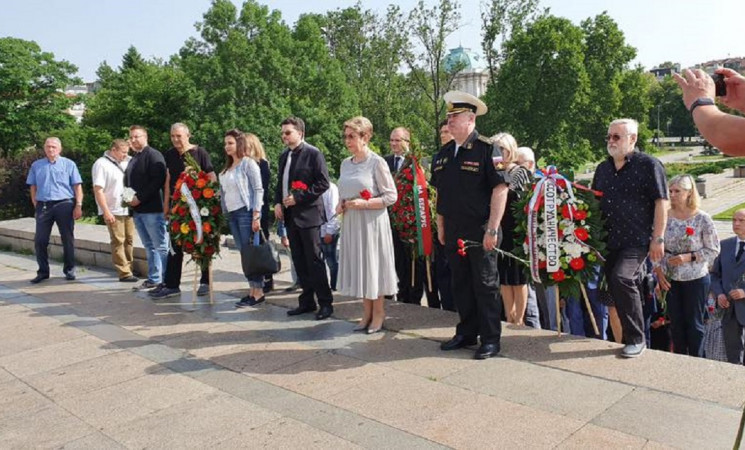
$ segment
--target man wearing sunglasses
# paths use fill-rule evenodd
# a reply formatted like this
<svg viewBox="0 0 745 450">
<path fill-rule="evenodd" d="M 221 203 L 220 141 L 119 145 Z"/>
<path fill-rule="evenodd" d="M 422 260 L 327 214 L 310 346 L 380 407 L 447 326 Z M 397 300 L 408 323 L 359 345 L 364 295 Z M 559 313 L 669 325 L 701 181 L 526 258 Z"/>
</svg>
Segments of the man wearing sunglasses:
<svg viewBox="0 0 745 450">
<path fill-rule="evenodd" d="M 646 349 L 643 318 L 641 281 L 646 257 L 654 263 L 659 262 L 664 254 L 664 232 L 667 219 L 667 182 L 663 166 L 659 160 L 638 151 L 635 147 L 638 134 L 638 123 L 631 119 L 618 119 L 610 123 L 606 140 L 609 157 L 598 165 L 591 188 L 602 192 L 601 207 L 608 235 L 606 239 L 609 252 L 605 264 L 605 271 L 610 292 L 615 302 L 622 326 L 624 347 L 620 356 L 631 358 L 639 356 Z"/>
</svg>

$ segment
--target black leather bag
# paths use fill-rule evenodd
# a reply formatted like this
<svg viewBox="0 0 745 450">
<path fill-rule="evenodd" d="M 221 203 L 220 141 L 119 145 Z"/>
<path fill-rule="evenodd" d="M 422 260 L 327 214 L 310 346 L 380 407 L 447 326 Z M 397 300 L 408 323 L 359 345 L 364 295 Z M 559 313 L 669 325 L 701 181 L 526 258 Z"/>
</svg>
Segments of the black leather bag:
<svg viewBox="0 0 745 450">
<path fill-rule="evenodd" d="M 281 263 L 278 251 L 274 247 L 273 245 L 265 240 L 262 231 L 254 233 L 253 242 L 246 243 L 241 249 L 241 259 L 243 272 L 246 277 L 256 277 L 275 274 L 281 270 Z"/>
</svg>

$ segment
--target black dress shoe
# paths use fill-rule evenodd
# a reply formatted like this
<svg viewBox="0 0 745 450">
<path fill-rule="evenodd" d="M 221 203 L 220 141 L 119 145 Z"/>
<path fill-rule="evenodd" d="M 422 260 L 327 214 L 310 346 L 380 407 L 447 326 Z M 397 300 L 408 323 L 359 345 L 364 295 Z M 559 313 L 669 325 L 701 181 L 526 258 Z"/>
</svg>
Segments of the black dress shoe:
<svg viewBox="0 0 745 450">
<path fill-rule="evenodd" d="M 323 305 L 325 306 L 321 306 L 319 311 L 316 315 L 316 320 L 323 320 L 329 317 L 333 314 L 333 307 L 329 305 Z"/>
<path fill-rule="evenodd" d="M 290 316 L 294 316 L 313 312 L 317 309 L 314 307 L 309 307 L 299 306 L 299 307 L 287 311 L 287 315 Z"/>
<path fill-rule="evenodd" d="M 49 275 L 37 275 L 36 277 L 28 281 L 32 284 L 37 284 L 49 278 Z"/>
<path fill-rule="evenodd" d="M 468 346 L 474 346 L 477 342 L 476 337 L 470 338 L 460 335 L 455 335 L 452 339 L 448 341 L 441 344 L 441 350 L 446 351 L 454 350 L 462 348 Z"/>
<path fill-rule="evenodd" d="M 500 351 L 500 344 L 489 343 L 491 344 L 482 344 L 476 352 L 473 358 L 481 360 L 490 358 L 498 355 Z"/>
<path fill-rule="evenodd" d="M 76 275 L 73 273 L 69 273 L 65 274 L 65 279 L 68 281 L 73 281 L 76 279 Z"/>
</svg>

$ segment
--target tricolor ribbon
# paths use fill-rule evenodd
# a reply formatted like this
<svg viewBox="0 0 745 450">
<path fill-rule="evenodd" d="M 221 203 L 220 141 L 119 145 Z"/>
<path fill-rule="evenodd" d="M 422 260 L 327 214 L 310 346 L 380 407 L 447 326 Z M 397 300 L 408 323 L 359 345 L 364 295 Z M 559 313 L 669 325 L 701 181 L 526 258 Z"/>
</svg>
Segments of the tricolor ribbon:
<svg viewBox="0 0 745 450">
<path fill-rule="evenodd" d="M 412 154 L 412 170 L 414 177 L 413 187 L 414 189 L 414 201 L 417 235 L 417 247 L 419 255 L 430 256 L 432 252 L 432 232 L 427 183 L 423 169 L 414 156 Z"/>
<path fill-rule="evenodd" d="M 202 225 L 200 212 L 198 207 L 187 185 L 187 183 L 183 182 L 180 187 L 180 191 L 182 195 L 185 199 L 189 207 L 189 211 L 192 219 L 196 224 L 197 240 L 195 244 L 201 243 L 203 239 Z"/>
</svg>

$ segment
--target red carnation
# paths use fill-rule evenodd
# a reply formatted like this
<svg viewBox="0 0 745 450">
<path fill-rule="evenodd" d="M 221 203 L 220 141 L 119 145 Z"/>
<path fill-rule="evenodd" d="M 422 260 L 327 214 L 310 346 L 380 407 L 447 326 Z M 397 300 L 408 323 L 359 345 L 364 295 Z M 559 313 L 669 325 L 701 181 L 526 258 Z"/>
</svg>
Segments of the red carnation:
<svg viewBox="0 0 745 450">
<path fill-rule="evenodd" d="M 589 234 L 585 228 L 576 228 L 574 232 L 576 238 L 582 241 L 586 241 L 589 237 Z"/>
<path fill-rule="evenodd" d="M 211 212 L 213 216 L 214 216 L 218 215 L 221 211 L 221 208 L 218 206 L 216 205 L 212 207 Z"/>
<path fill-rule="evenodd" d="M 695 232 L 695 229 L 692 227 L 688 226 L 687 228 L 686 226 L 685 232 L 687 236 L 693 236 Z"/>
<path fill-rule="evenodd" d="M 460 248 L 459 250 L 458 248 L 457 254 L 461 256 L 461 257 L 465 257 L 467 253 L 466 252 L 464 248 Z"/>
<path fill-rule="evenodd" d="M 176 201 L 179 200 L 181 193 L 179 190 L 175 190 L 172 196 L 172 200 Z"/>
<path fill-rule="evenodd" d="M 215 248 L 212 246 L 207 246 L 204 251 L 204 253 L 206 256 L 210 256 L 214 254 Z"/>
<path fill-rule="evenodd" d="M 186 215 L 187 211 L 185 207 L 181 206 L 179 206 L 177 211 L 178 215 L 182 217 Z"/>
<path fill-rule="evenodd" d="M 707 306 L 707 308 L 709 313 L 714 313 L 715 309 L 715 307 L 711 305 Z"/>
<path fill-rule="evenodd" d="M 192 189 L 192 197 L 196 200 L 202 197 L 202 191 L 198 189 L 194 189 L 193 191 Z"/>
<path fill-rule="evenodd" d="M 297 180 L 291 182 L 291 190 L 296 191 L 305 191 L 309 188 L 308 187 L 303 181 Z"/>
<path fill-rule="evenodd" d="M 190 189 L 194 187 L 195 183 L 195 181 L 190 177 L 188 177 L 184 180 L 189 188 Z"/>
<path fill-rule="evenodd" d="M 188 225 L 191 231 L 192 230 L 196 230 L 196 223 L 192 220 L 190 220 Z"/>
<path fill-rule="evenodd" d="M 368 200 L 373 197 L 370 191 L 366 189 L 365 189 L 360 192 L 360 197 L 364 200 Z"/>
<path fill-rule="evenodd" d="M 551 275 L 553 280 L 553 281 L 558 282 L 564 281 L 566 279 L 566 275 L 562 269 L 559 269 L 559 270 Z"/>
<path fill-rule="evenodd" d="M 194 245 L 190 242 L 186 241 L 184 244 L 184 250 L 185 252 L 190 254 L 191 253 L 194 251 Z"/>
<path fill-rule="evenodd" d="M 174 221 L 171 224 L 172 233 L 176 234 L 180 232 L 180 225 L 179 223 Z"/>
<path fill-rule="evenodd" d="M 565 203 L 562 207 L 562 212 L 561 210 L 562 217 L 566 219 L 570 219 L 570 205 L 566 204 Z M 571 213 L 572 215 L 576 215 L 577 211 L 575 207 L 571 205 Z"/>
<path fill-rule="evenodd" d="M 566 189 L 567 185 L 566 186 L 566 181 L 563 179 L 558 179 L 556 182 L 557 186 L 558 186 L 562 189 Z"/>
<path fill-rule="evenodd" d="M 585 266 L 585 262 L 583 258 L 579 257 L 580 258 L 574 258 L 570 261 L 569 265 L 573 270 L 578 271 L 582 270 Z"/>
<path fill-rule="evenodd" d="M 465 247 L 465 241 L 462 239 L 458 239 L 457 242 L 457 246 L 462 249 L 463 248 Z"/>
<path fill-rule="evenodd" d="M 574 218 L 577 220 L 585 220 L 587 217 L 587 212 L 584 210 L 576 210 L 576 212 L 574 214 Z"/>
<path fill-rule="evenodd" d="M 538 264 L 539 269 L 546 269 L 547 265 L 547 261 L 544 260 L 540 260 Z"/>
</svg>

